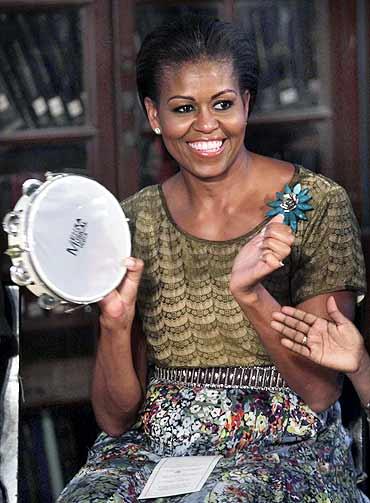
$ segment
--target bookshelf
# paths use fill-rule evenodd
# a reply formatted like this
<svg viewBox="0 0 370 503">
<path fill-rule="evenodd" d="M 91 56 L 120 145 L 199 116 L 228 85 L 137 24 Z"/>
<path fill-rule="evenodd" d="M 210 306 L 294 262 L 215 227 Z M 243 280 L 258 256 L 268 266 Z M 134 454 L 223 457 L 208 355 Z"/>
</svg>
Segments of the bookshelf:
<svg viewBox="0 0 370 503">
<path fill-rule="evenodd" d="M 369 195 L 365 188 L 368 175 L 364 154 L 368 153 L 365 125 L 369 120 L 369 97 L 357 76 L 369 52 L 369 36 L 363 38 L 362 53 L 353 41 L 365 30 L 362 20 L 368 19 L 369 9 L 366 0 L 182 0 L 0 0 L 0 218 L 15 205 L 24 180 L 31 177 L 42 178 L 44 172 L 52 170 L 85 173 L 95 178 L 121 199 L 145 185 L 163 180 L 177 169 L 166 154 L 159 138 L 150 131 L 138 106 L 135 93 L 135 57 L 142 37 L 166 16 L 177 15 L 187 9 L 215 14 L 225 19 L 240 21 L 255 34 L 262 64 L 261 91 L 247 130 L 246 144 L 253 150 L 302 164 L 335 179 L 347 188 L 362 226 L 365 251 L 370 258 L 370 208 Z M 22 291 L 21 369 L 25 398 L 22 410 L 21 434 L 31 449 L 20 455 L 28 483 L 19 489 L 25 493 L 24 503 L 36 501 L 48 502 L 61 480 L 65 483 L 81 463 L 96 432 L 96 427 L 88 400 L 89 384 L 97 331 L 97 309 L 77 311 L 67 318 L 41 311 L 30 294 Z M 50 423 L 56 428 L 56 417 L 60 417 L 71 451 L 60 456 L 68 457 L 69 471 L 60 466 L 40 497 L 38 477 L 28 466 L 27 452 L 32 452 L 32 430 L 43 431 L 40 438 L 52 438 Z M 2 255 L 0 269 L 3 278 L 8 279 L 9 261 Z M 0 253 L 6 248 L 5 236 L 0 232 Z M 364 324 L 370 332 L 370 318 L 368 313 Z"/>
<path fill-rule="evenodd" d="M 22 183 L 29 178 L 43 179 L 46 171 L 67 171 L 93 176 L 114 192 L 114 174 L 110 169 L 113 165 L 114 151 L 111 140 L 113 128 L 113 104 L 107 91 L 104 77 L 97 71 L 97 67 L 111 75 L 111 61 L 112 47 L 107 43 L 111 38 L 111 2 L 75 1 L 0 1 L 0 219 L 12 208 L 21 194 Z M 55 501 L 57 494 L 83 462 L 87 451 L 97 433 L 97 429 L 89 401 L 90 379 L 97 332 L 97 309 L 82 309 L 68 316 L 42 311 L 31 294 L 22 288 L 20 350 L 20 371 L 22 386 L 19 463 L 19 498 L 26 503 Z M 1 271 L 2 279 L 9 280 L 9 262 L 3 252 L 6 248 L 6 235 L 0 232 Z"/>
</svg>

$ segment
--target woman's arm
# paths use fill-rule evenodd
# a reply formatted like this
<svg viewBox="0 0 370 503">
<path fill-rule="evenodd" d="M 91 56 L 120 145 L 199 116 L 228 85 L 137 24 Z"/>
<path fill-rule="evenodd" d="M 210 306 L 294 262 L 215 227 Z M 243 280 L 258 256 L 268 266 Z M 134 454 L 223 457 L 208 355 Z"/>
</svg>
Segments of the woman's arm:
<svg viewBox="0 0 370 503">
<path fill-rule="evenodd" d="M 257 236 L 243 247 L 234 262 L 230 283 L 230 291 L 254 327 L 271 358 L 291 388 L 315 411 L 323 411 L 340 396 L 340 388 L 336 372 L 323 368 L 304 358 L 289 351 L 281 345 L 279 333 L 271 327 L 272 312 L 280 310 L 280 305 L 263 286 L 261 282 L 276 269 L 282 266 L 282 261 L 289 255 L 294 238 L 289 226 L 282 224 L 276 216 L 268 225 L 263 233 Z M 308 311 L 322 316 L 326 314 L 326 295 L 320 295 L 301 304 Z M 338 292 L 336 296 L 341 307 L 349 314 L 353 311 L 353 304 L 352 294 L 345 292 Z"/>
<path fill-rule="evenodd" d="M 330 296 L 327 302 L 327 311 L 330 317 L 330 321 L 289 306 L 284 306 L 280 312 L 273 313 L 272 327 L 282 335 L 281 344 L 287 348 L 319 364 L 345 373 L 352 382 L 363 405 L 367 406 L 370 401 L 370 358 L 365 346 L 363 337 L 351 321 L 341 313 L 336 304 L 334 297 Z"/>
<path fill-rule="evenodd" d="M 128 429 L 134 422 L 143 399 L 146 379 L 146 356 L 144 339 L 137 325 L 134 321 L 137 291 L 143 268 L 143 261 L 131 258 L 126 261 L 127 273 L 119 289 L 113 292 L 100 302 L 101 314 L 100 318 L 101 332 L 98 344 L 92 387 L 92 403 L 98 424 L 105 432 L 112 436 L 118 436 Z"/>
</svg>

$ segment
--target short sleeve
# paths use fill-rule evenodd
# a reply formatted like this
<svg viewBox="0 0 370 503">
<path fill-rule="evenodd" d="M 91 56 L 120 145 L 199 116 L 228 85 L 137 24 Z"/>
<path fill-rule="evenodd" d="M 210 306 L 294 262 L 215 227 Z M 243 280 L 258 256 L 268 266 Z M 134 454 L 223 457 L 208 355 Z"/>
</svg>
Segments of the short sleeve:
<svg viewBox="0 0 370 503">
<path fill-rule="evenodd" d="M 120 203 L 125 216 L 128 220 L 128 224 L 130 229 L 131 237 L 134 231 L 135 212 L 134 203 L 135 199 L 132 195 L 124 200 Z"/>
<path fill-rule="evenodd" d="M 320 198 L 313 202 L 314 209 L 307 213 L 308 221 L 297 238 L 297 243 L 293 248 L 294 263 L 291 278 L 291 296 L 293 305 L 297 305 L 307 299 L 320 294 L 343 290 L 352 291 L 356 293 L 359 300 L 366 293 L 365 267 L 360 238 L 360 230 L 346 191 L 339 185 L 333 184 L 329 190 Z"/>
</svg>

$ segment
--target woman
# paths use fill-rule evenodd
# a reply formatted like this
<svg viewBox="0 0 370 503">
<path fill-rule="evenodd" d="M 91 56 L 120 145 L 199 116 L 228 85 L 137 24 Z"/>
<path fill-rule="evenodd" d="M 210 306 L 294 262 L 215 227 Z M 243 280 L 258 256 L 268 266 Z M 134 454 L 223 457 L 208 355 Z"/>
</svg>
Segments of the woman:
<svg viewBox="0 0 370 503">
<path fill-rule="evenodd" d="M 134 255 L 145 262 L 144 274 L 141 260 L 131 258 L 126 262 L 129 272 L 121 287 L 101 302 L 101 332 L 91 396 L 98 423 L 105 432 L 97 439 L 86 464 L 61 495 L 60 502 L 107 501 L 135 502 L 155 465 L 164 456 L 178 456 L 219 454 L 223 457 L 198 493 L 172 497 L 170 501 L 224 501 L 231 502 L 314 501 L 359 502 L 362 498 L 356 487 L 353 467 L 336 402 L 340 392 L 336 373 L 318 366 L 281 346 L 278 333 L 270 327 L 272 312 L 279 310 L 281 304 L 291 304 L 325 317 L 328 292 L 333 292 L 339 306 L 350 317 L 353 313 L 355 293 L 364 290 L 363 262 L 356 223 L 345 192 L 336 184 L 303 168 L 248 152 L 244 144 L 246 125 L 257 93 L 257 66 L 254 53 L 244 33 L 225 22 L 190 16 L 158 28 L 145 39 L 137 59 L 138 92 L 153 131 L 161 135 L 166 148 L 179 165 L 179 172 L 160 186 L 149 186 L 122 203 L 130 220 Z M 331 262 L 334 240 L 340 241 L 340 251 L 335 250 L 339 273 Z M 272 219 L 265 212 L 277 213 L 286 206 L 285 217 L 296 233 L 278 215 Z M 136 299 L 141 322 L 133 322 Z M 355 256 L 356 262 L 347 265 L 347 255 Z"/>
<path fill-rule="evenodd" d="M 283 335 L 281 341 L 282 345 L 320 365 L 345 373 L 352 383 L 363 405 L 369 422 L 370 422 L 370 357 L 366 349 L 364 339 L 353 323 L 340 312 L 333 297 L 329 297 L 327 304 L 327 311 L 330 317 L 330 321 L 288 306 L 284 306 L 281 311 L 273 313 L 273 319 L 270 326 Z"/>
</svg>

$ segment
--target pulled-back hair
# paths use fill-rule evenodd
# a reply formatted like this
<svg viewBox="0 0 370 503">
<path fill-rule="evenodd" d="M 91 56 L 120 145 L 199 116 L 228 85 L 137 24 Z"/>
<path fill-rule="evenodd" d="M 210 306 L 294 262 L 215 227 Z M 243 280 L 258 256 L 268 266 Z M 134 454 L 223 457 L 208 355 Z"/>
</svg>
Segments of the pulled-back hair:
<svg viewBox="0 0 370 503">
<path fill-rule="evenodd" d="M 169 21 L 159 26 L 146 36 L 137 57 L 136 68 L 137 87 L 139 99 L 145 111 L 144 100 L 146 96 L 158 103 L 160 81 L 165 71 L 169 68 L 179 67 L 185 63 L 196 63 L 205 59 L 213 61 L 228 61 L 232 63 L 234 72 L 238 79 L 240 92 L 249 91 L 250 95 L 249 111 L 251 111 L 256 98 L 258 81 L 258 65 L 254 45 L 242 28 L 227 22 L 206 16 L 190 14 Z"/>
</svg>

